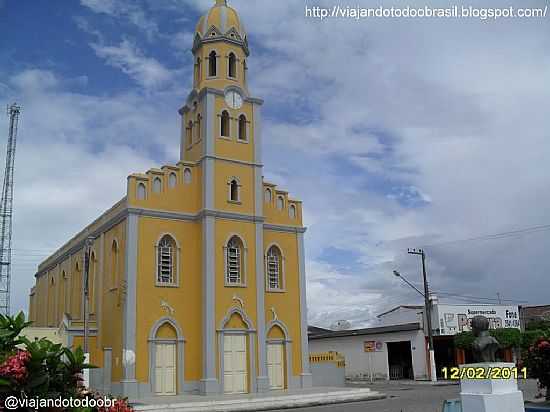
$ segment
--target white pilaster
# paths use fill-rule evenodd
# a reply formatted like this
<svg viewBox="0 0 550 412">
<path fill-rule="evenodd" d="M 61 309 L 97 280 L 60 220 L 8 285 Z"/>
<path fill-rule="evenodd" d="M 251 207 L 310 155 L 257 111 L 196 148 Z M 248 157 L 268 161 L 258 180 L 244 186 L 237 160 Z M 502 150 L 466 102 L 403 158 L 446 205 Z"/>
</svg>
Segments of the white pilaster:
<svg viewBox="0 0 550 412">
<path fill-rule="evenodd" d="M 305 263 L 304 240 L 304 233 L 302 232 L 297 233 L 298 247 L 300 298 L 300 314 L 301 328 L 300 332 L 301 338 L 301 346 L 302 366 L 301 383 L 302 387 L 312 387 L 312 379 L 310 370 L 307 328 L 307 311 L 306 288 Z"/>
</svg>

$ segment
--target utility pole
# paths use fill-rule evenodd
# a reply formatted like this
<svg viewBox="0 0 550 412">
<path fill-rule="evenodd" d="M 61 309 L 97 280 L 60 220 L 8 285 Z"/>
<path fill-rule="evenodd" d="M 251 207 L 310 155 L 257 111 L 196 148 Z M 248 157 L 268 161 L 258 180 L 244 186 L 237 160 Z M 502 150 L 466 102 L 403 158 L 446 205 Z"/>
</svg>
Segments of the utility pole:
<svg viewBox="0 0 550 412">
<path fill-rule="evenodd" d="M 501 299 L 500 293 L 498 292 L 497 291 L 497 296 L 499 305 L 500 305 L 502 304 Z"/>
<path fill-rule="evenodd" d="M 424 287 L 425 310 L 429 341 L 430 369 L 431 381 L 436 383 L 437 379 L 437 374 L 435 362 L 435 358 L 433 341 L 432 320 L 432 313 L 431 302 L 429 298 L 429 291 L 427 279 L 425 260 L 425 254 L 424 250 L 420 249 L 408 249 L 408 254 L 421 255 Z"/>
<path fill-rule="evenodd" d="M 7 107 L 7 113 L 10 118 L 9 125 L 5 170 L 2 193 L 0 204 L 0 313 L 7 316 L 10 312 L 10 294 L 11 272 L 11 251 L 12 229 L 13 199 L 14 175 L 14 164 L 18 123 L 21 107 L 14 103 Z"/>
</svg>

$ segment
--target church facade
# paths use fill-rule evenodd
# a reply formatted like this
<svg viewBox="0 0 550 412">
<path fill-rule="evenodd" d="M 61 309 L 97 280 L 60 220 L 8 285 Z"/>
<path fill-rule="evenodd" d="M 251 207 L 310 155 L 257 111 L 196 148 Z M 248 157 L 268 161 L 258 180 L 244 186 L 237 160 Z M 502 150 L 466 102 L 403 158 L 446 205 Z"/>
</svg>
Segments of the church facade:
<svg viewBox="0 0 550 412">
<path fill-rule="evenodd" d="M 236 11 L 223 0 L 218 1 L 198 22 L 192 47 L 194 70 L 193 88 L 179 112 L 181 119 L 181 150 L 179 163 L 128 176 L 126 196 L 39 265 L 30 297 L 29 315 L 35 326 L 63 327 L 72 346 L 84 346 L 84 317 L 88 318 L 89 332 L 87 340 L 91 361 L 99 369 L 92 370 L 91 383 L 95 388 L 133 398 L 160 395 L 258 392 L 310 386 L 306 314 L 304 253 L 304 232 L 301 202 L 290 198 L 287 192 L 262 179 L 262 100 L 251 96 L 247 85 L 248 43 L 244 28 Z M 84 251 L 86 239 L 91 239 L 87 300 L 85 294 Z"/>
</svg>

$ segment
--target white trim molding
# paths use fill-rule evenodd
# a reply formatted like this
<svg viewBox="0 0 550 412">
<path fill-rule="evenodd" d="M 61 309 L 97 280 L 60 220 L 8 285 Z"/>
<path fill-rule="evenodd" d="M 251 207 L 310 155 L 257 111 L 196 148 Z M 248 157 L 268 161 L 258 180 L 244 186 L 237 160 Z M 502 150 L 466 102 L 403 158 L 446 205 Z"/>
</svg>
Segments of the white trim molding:
<svg viewBox="0 0 550 412">
<path fill-rule="evenodd" d="M 164 232 L 157 240 L 154 246 L 155 260 L 155 286 L 160 287 L 180 287 L 180 276 L 181 254 L 181 248 L 179 243 L 176 238 L 172 233 L 168 232 Z M 173 273 L 173 282 L 160 282 L 158 278 L 159 263 L 158 258 L 158 250 L 159 244 L 165 236 L 169 236 L 174 242 L 175 246 L 174 256 L 173 257 L 175 261 L 172 265 L 175 273 Z"/>
</svg>

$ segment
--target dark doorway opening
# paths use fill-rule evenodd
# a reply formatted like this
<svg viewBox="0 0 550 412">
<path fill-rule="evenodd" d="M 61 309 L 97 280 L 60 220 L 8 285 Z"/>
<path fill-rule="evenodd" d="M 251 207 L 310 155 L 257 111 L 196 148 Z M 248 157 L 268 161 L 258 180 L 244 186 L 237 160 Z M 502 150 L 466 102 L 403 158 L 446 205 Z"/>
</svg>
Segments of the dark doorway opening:
<svg viewBox="0 0 550 412">
<path fill-rule="evenodd" d="M 405 379 L 414 379 L 412 363 L 412 354 L 410 341 L 404 341 L 400 342 L 387 342 L 388 354 L 388 359 L 390 379 L 394 380 Z"/>
<path fill-rule="evenodd" d="M 449 369 L 456 366 L 454 336 L 434 336 L 434 354 L 436 362 L 436 370 L 438 378 L 442 378 L 443 376 L 442 371 L 444 367 Z"/>
</svg>

